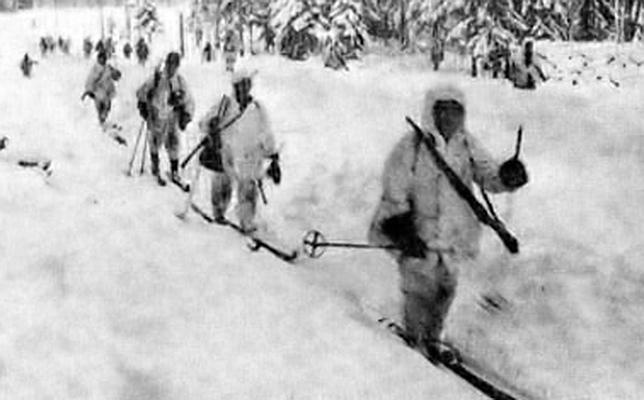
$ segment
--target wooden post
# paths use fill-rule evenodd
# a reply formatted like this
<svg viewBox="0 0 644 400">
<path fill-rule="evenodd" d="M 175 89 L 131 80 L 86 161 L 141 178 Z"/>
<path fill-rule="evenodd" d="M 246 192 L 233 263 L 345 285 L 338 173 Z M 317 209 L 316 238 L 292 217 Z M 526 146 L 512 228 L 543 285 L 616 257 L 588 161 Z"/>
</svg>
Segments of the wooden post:
<svg viewBox="0 0 644 400">
<path fill-rule="evenodd" d="M 182 57 L 182 59 L 185 55 L 185 48 L 184 27 L 184 20 L 183 13 L 180 13 L 179 17 L 180 41 L 180 53 Z"/>
<path fill-rule="evenodd" d="M 105 35 L 104 16 L 103 1 L 101 0 L 100 3 L 100 17 L 101 35 L 101 39 L 104 39 Z"/>
</svg>

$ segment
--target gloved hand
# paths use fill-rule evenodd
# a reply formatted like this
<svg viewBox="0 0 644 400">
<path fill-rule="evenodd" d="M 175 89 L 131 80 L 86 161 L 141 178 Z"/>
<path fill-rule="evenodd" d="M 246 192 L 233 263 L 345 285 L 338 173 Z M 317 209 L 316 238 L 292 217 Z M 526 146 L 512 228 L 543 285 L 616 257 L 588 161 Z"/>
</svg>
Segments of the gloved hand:
<svg viewBox="0 0 644 400">
<path fill-rule="evenodd" d="M 511 189 L 516 189 L 524 185 L 528 182 L 528 177 L 527 172 L 524 165 L 521 161 L 516 158 L 511 158 L 502 164 L 499 170 L 499 176 L 503 184 L 507 187 Z"/>
<path fill-rule="evenodd" d="M 147 108 L 147 103 L 142 101 L 140 101 L 137 103 L 137 107 L 140 115 L 144 120 L 147 120 L 149 116 L 148 107 Z"/>
<path fill-rule="evenodd" d="M 395 215 L 382 222 L 381 229 L 384 234 L 389 237 L 395 246 L 401 250 L 404 256 L 416 258 L 425 258 L 428 248 L 424 241 L 418 236 L 412 216 L 412 211 L 401 214 Z"/>
<path fill-rule="evenodd" d="M 182 104 L 184 99 L 184 91 L 179 89 L 174 91 L 170 93 L 170 95 L 168 99 L 168 104 L 173 107 L 176 108 L 181 107 Z"/>
<path fill-rule="evenodd" d="M 180 129 L 182 131 L 186 129 L 187 125 L 191 122 L 192 118 L 190 114 L 186 112 L 184 108 L 180 107 L 177 112 L 178 114 L 178 125 Z"/>
<path fill-rule="evenodd" d="M 427 254 L 428 248 L 426 244 L 422 239 L 417 236 L 411 236 L 403 239 L 398 244 L 398 246 L 401 250 L 404 256 L 414 258 L 425 258 Z"/>
<path fill-rule="evenodd" d="M 267 176 L 271 178 L 276 185 L 279 185 L 281 181 L 281 169 L 279 163 L 279 154 L 276 153 L 271 156 L 271 162 L 266 172 Z"/>
</svg>

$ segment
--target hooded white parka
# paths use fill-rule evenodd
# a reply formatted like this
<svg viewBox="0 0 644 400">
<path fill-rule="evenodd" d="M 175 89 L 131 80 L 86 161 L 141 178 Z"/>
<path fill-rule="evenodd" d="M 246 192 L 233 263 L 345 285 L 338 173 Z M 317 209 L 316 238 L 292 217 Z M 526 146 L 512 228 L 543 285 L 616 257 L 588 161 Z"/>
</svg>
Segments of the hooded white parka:
<svg viewBox="0 0 644 400">
<path fill-rule="evenodd" d="M 382 178 L 383 194 L 371 225 L 369 235 L 370 242 L 380 245 L 391 245 L 391 240 L 381 230 L 382 222 L 395 215 L 411 211 L 416 230 L 420 238 L 430 247 L 451 249 L 457 257 L 474 257 L 478 254 L 481 226 L 468 204 L 460 198 L 445 176 L 436 165 L 430 153 L 414 132 L 405 135 L 394 148 L 386 163 Z M 439 151 L 465 184 L 471 188 L 474 181 L 489 192 L 500 192 L 510 190 L 502 184 L 498 174 L 499 165 L 470 133 L 464 128 L 457 132 L 447 143 L 438 132 L 434 123 L 432 111 L 435 103 L 440 100 L 453 100 L 466 107 L 463 93 L 457 88 L 450 86 L 443 86 L 427 91 L 425 98 L 421 126 L 426 131 L 433 133 Z"/>
</svg>

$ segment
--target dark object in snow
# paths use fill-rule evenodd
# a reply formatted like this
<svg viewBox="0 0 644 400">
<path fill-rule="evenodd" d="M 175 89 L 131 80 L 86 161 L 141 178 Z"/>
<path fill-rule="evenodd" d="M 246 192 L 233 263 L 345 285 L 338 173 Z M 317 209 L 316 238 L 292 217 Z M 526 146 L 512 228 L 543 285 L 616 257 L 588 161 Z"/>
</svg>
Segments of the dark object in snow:
<svg viewBox="0 0 644 400">
<path fill-rule="evenodd" d="M 378 322 L 385 325 L 388 330 L 402 339 L 407 346 L 420 353 L 427 360 L 441 369 L 451 372 L 472 386 L 487 397 L 494 400 L 516 400 L 520 399 L 535 400 L 535 396 L 516 386 L 496 373 L 482 362 L 469 357 L 454 345 L 446 342 L 424 344 L 420 345 L 407 335 L 403 327 L 385 318 L 380 318 Z"/>
<path fill-rule="evenodd" d="M 9 139 L 8 137 L 4 136 L 1 138 L 0 139 L 0 151 L 7 147 L 7 146 Z"/>
<path fill-rule="evenodd" d="M 123 53 L 126 59 L 130 59 L 130 57 L 133 51 L 133 49 L 130 43 L 128 42 L 124 45 L 123 49 Z"/>
<path fill-rule="evenodd" d="M 34 65 L 39 63 L 29 57 L 28 53 L 25 53 L 20 63 L 20 68 L 22 72 L 25 77 L 30 78 L 33 66 Z"/>
<path fill-rule="evenodd" d="M 145 64 L 148 58 L 150 52 L 149 47 L 145 40 L 141 37 L 137 42 L 135 45 L 135 50 L 137 58 L 140 64 L 143 65 Z"/>
<path fill-rule="evenodd" d="M 209 215 L 195 204 L 191 202 L 191 208 L 207 222 L 229 227 L 245 237 L 249 240 L 248 246 L 252 251 L 256 251 L 263 249 L 282 260 L 289 263 L 295 261 L 298 255 L 297 251 L 292 251 L 290 252 L 282 250 L 267 241 L 256 236 L 254 232 L 245 232 L 240 226 L 229 220 L 224 218 L 216 219 Z"/>
<path fill-rule="evenodd" d="M 479 301 L 479 305 L 486 311 L 491 314 L 496 314 L 507 311 L 511 304 L 506 298 L 501 295 L 497 293 L 482 295 Z"/>
<path fill-rule="evenodd" d="M 16 163 L 20 166 L 24 168 L 38 168 L 42 170 L 48 177 L 54 172 L 51 168 L 52 160 L 35 160 L 28 159 L 30 160 L 24 159 L 26 160 L 20 160 Z"/>
<path fill-rule="evenodd" d="M 202 54 L 202 59 L 206 62 L 211 62 L 213 59 L 214 50 L 212 44 L 208 41 L 205 45 Z"/>
<path fill-rule="evenodd" d="M 575 86 L 579 83 L 578 82 L 577 80 L 572 80 L 572 85 Z"/>
</svg>

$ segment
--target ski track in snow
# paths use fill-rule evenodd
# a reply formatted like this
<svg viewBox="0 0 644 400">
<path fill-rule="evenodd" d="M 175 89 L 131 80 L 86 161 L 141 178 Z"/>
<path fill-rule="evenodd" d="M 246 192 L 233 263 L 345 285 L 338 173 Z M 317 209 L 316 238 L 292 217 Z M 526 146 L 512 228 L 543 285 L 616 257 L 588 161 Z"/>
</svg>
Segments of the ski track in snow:
<svg viewBox="0 0 644 400">
<path fill-rule="evenodd" d="M 250 253 L 236 232 L 203 224 L 194 213 L 185 224 L 172 215 L 183 206 L 184 196 L 175 188 L 158 189 L 149 176 L 127 178 L 124 173 L 140 122 L 136 113 L 134 91 L 150 70 L 119 60 L 123 73 L 112 117 L 122 125 L 130 146 L 126 150 L 98 131 L 93 104 L 79 101 L 90 62 L 56 55 L 40 61 L 31 80 L 23 79 L 16 65 L 26 48 L 34 54 L 37 35 L 51 29 L 51 10 L 0 17 L 1 134 L 12 138 L 0 157 L 0 398 L 23 399 L 294 399 L 375 399 L 480 398 L 479 394 L 429 365 L 369 319 L 372 312 L 399 318 L 396 265 L 383 252 L 330 250 L 321 258 L 288 266 L 268 255 Z M 499 157 L 511 156 L 517 127 L 524 127 L 524 154 L 532 182 L 517 194 L 494 196 L 500 212 L 522 243 L 522 254 L 507 257 L 496 238 L 486 231 L 478 261 L 461 267 L 459 292 L 446 331 L 451 338 L 516 382 L 549 399 L 638 399 L 644 391 L 641 342 L 644 324 L 639 312 L 644 305 L 642 263 L 644 138 L 641 133 L 642 79 L 639 71 L 601 65 L 615 49 L 613 45 L 556 45 L 539 49 L 565 68 L 577 68 L 567 56 L 581 51 L 594 57 L 593 72 L 576 87 L 567 80 L 549 82 L 534 93 L 519 92 L 501 81 L 475 80 L 453 72 L 427 73 L 426 61 L 414 56 L 395 58 L 372 55 L 350 66 L 350 73 L 322 69 L 318 58 L 300 64 L 264 55 L 243 62 L 259 70 L 255 94 L 267 107 L 282 150 L 283 184 L 267 187 L 270 207 L 261 207 L 260 219 L 294 247 L 307 229 L 319 229 L 331 240 L 364 241 L 369 220 L 380 194 L 379 175 L 389 149 L 406 129 L 404 115 L 418 118 L 424 89 L 434 83 L 454 79 L 468 92 L 468 126 Z M 229 86 L 222 64 L 203 65 L 188 60 L 181 69 L 197 99 L 196 121 Z M 57 15 L 62 33 L 77 32 L 72 45 L 77 50 L 83 35 L 96 27 L 86 10 L 60 10 Z M 46 183 L 41 174 L 19 168 L 10 162 L 25 154 L 53 158 L 54 175 Z M 492 314 L 478 306 L 480 295 L 491 293 L 508 300 L 502 311 Z M 597 71 L 624 82 L 619 89 L 591 78 Z M 184 152 L 198 142 L 195 122 L 188 129 Z M 644 50 L 634 45 L 623 52 L 642 60 Z M 196 201 L 209 211 L 208 198 L 202 189 Z M 170 10 L 163 11 L 166 19 L 176 17 Z M 207 189 L 207 176 L 199 184 Z"/>
</svg>

